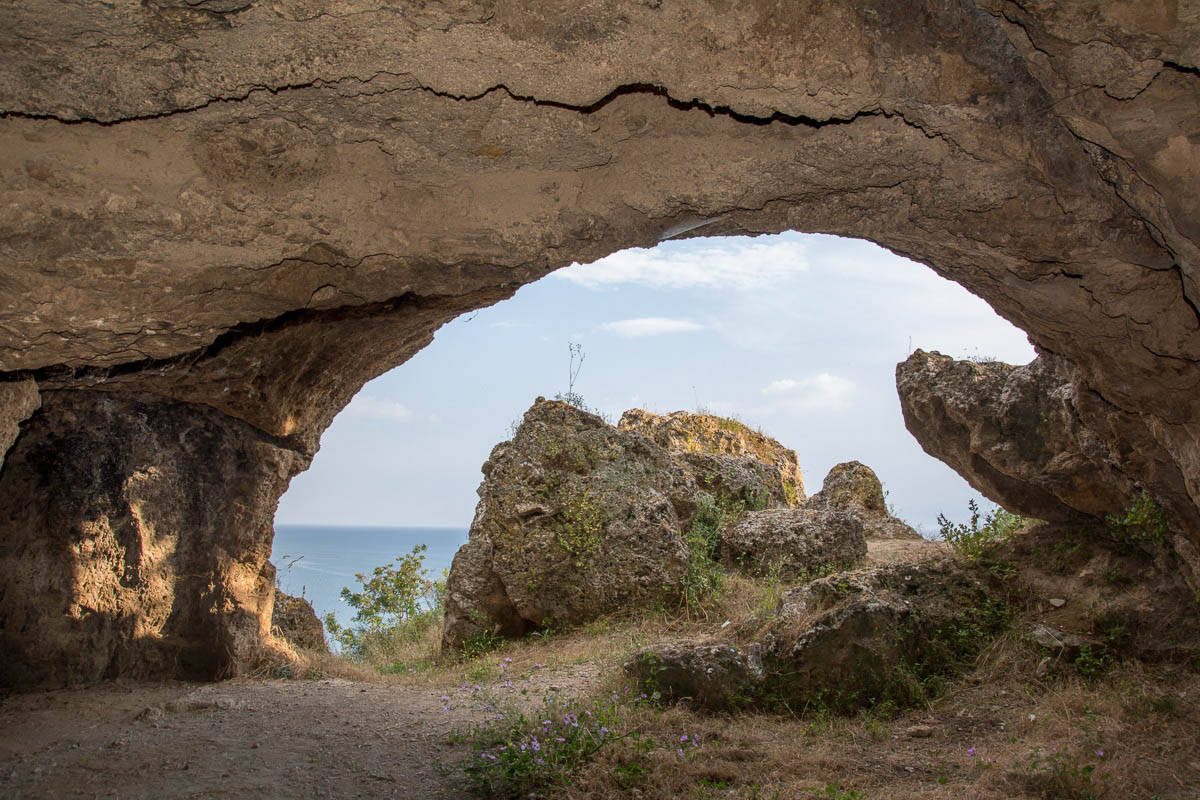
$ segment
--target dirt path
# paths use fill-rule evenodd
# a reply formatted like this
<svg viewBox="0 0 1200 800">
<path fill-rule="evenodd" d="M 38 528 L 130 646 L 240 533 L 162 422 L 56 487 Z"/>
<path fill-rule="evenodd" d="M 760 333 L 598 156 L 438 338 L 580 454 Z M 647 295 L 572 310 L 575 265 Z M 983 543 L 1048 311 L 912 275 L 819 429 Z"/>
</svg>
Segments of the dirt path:
<svg viewBox="0 0 1200 800">
<path fill-rule="evenodd" d="M 208 798 L 212 797 L 289 798 L 460 798 L 467 792 L 455 764 L 466 750 L 448 740 L 452 727 L 465 721 L 465 710 L 444 711 L 438 689 L 379 685 L 332 679 L 316 681 L 237 680 L 215 685 L 173 684 L 123 684 L 8 697 L 0 707 L 0 796 L 7 798 Z"/>
<path fill-rule="evenodd" d="M 443 687 L 361 682 L 336 678 L 320 680 L 239 679 L 215 684 L 118 682 L 78 689 L 11 695 L 0 700 L 0 798 L 251 798 L 257 800 L 292 798 L 464 798 L 468 791 L 458 765 L 469 749 L 452 741 L 451 733 L 481 719 L 483 702 L 467 686 Z M 537 669 L 490 683 L 489 699 L 524 706 L 538 703 L 545 693 L 576 695 L 591 692 L 600 681 L 595 665 L 578 664 L 551 669 Z"/>
</svg>

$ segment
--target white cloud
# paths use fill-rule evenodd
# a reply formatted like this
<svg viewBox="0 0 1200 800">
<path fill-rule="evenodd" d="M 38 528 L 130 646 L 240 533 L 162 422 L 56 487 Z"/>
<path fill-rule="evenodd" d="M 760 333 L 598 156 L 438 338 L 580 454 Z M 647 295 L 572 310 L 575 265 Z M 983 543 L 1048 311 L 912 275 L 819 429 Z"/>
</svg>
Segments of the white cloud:
<svg viewBox="0 0 1200 800">
<path fill-rule="evenodd" d="M 698 331 L 703 330 L 704 326 L 689 320 L 652 317 L 614 321 L 602 323 L 600 327 L 606 331 L 624 337 L 629 338 Z"/>
<path fill-rule="evenodd" d="M 401 403 L 387 400 L 372 395 L 358 394 L 345 410 L 350 414 L 357 416 L 373 419 L 404 422 L 412 421 L 414 415 L 410 408 Z"/>
<path fill-rule="evenodd" d="M 634 248 L 618 252 L 587 265 L 575 264 L 553 273 L 557 277 L 593 289 L 625 284 L 633 284 L 662 289 L 703 288 L 742 291 L 774 286 L 794 273 L 808 271 L 809 266 L 805 256 L 806 244 L 792 239 L 771 237 L 758 240 L 724 237 L 695 242 L 665 243 L 653 249 Z"/>
<path fill-rule="evenodd" d="M 796 409 L 834 409 L 843 408 L 854 389 L 854 383 L 848 379 L 825 372 L 810 377 L 801 379 L 780 379 L 773 381 L 762 389 L 762 393 L 773 398 L 781 404 Z"/>
</svg>

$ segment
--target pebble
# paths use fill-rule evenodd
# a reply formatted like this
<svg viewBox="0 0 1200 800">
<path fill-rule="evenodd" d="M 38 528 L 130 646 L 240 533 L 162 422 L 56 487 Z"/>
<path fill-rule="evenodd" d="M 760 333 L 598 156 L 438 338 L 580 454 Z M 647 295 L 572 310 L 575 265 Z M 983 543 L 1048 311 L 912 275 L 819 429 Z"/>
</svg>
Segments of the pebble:
<svg viewBox="0 0 1200 800">
<path fill-rule="evenodd" d="M 1061 608 L 1065 605 L 1067 601 L 1062 598 L 1049 598 L 1048 603 L 1055 608 Z"/>
<path fill-rule="evenodd" d="M 911 726 L 905 730 L 905 735 L 911 738 L 928 738 L 934 736 L 935 730 L 932 726 L 919 724 Z"/>
</svg>

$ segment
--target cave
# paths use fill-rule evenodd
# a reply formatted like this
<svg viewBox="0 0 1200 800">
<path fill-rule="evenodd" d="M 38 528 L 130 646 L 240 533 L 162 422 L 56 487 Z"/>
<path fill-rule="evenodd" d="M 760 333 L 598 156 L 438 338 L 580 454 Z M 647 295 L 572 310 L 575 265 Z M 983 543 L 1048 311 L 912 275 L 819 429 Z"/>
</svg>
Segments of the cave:
<svg viewBox="0 0 1200 800">
<path fill-rule="evenodd" d="M 215 679 L 243 672 L 264 646 L 272 603 L 271 524 L 278 497 L 311 460 L 322 432 L 365 382 L 412 357 L 446 320 L 498 301 L 557 268 L 674 236 L 815 232 L 868 239 L 963 285 L 1025 331 L 1068 388 L 1077 424 L 1112 454 L 1124 488 L 1083 510 L 1101 515 L 1144 492 L 1166 511 L 1184 577 L 1200 588 L 1200 297 L 1197 292 L 1200 111 L 1199 23 L 1171 4 L 1070 4 L 943 0 L 540 3 L 458 0 L 400 5 L 366 0 L 120 0 L 90 8 L 43 0 L 7 8 L 0 34 L 6 68 L 0 78 L 0 288 L 0 685 L 70 684 L 118 677 Z"/>
</svg>

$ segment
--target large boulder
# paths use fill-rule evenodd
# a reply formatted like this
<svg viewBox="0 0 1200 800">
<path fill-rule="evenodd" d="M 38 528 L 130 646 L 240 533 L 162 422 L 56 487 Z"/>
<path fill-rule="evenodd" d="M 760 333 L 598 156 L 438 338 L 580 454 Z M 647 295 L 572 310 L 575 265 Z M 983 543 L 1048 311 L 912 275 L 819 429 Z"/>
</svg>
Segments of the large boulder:
<svg viewBox="0 0 1200 800">
<path fill-rule="evenodd" d="M 805 507 L 812 510 L 820 510 L 854 516 L 862 526 L 866 538 L 871 540 L 892 539 L 921 539 L 921 535 L 906 523 L 891 514 L 887 507 L 885 495 L 879 478 L 871 468 L 857 461 L 836 464 L 825 477 L 821 491 L 809 498 Z"/>
<path fill-rule="evenodd" d="M 485 477 L 468 541 L 454 557 L 447 585 L 443 644 L 457 649 L 474 634 L 489 631 L 515 636 L 545 624 L 572 624 L 623 608 L 665 601 L 678 588 L 688 557 L 681 531 L 694 510 L 698 489 L 690 475 L 662 448 L 641 434 L 619 430 L 598 417 L 562 402 L 538 399 L 525 415 L 512 440 L 497 445 L 482 468 Z"/>
<path fill-rule="evenodd" d="M 1138 496 L 1137 487 L 1122 465 L 1124 459 L 1080 419 L 1073 387 L 1073 367 L 1062 360 L 1044 353 L 1026 366 L 957 360 L 940 354 L 917 350 L 897 367 L 897 385 L 906 426 L 927 453 L 945 462 L 980 492 L 1013 512 L 1040 519 L 1063 522 L 1118 512 Z"/>
<path fill-rule="evenodd" d="M 867 545 L 861 520 L 857 514 L 843 510 L 796 508 L 747 512 L 720 533 L 720 555 L 726 564 L 760 575 L 772 575 L 787 581 L 803 580 L 854 567 L 860 564 L 867 554 Z"/>
<path fill-rule="evenodd" d="M 669 698 L 683 699 L 711 708 L 755 707 L 856 709 L 886 702 L 905 704 L 921 699 L 931 682 L 963 666 L 1007 620 L 1007 609 L 1000 595 L 960 563 L 944 558 L 917 564 L 898 564 L 829 576 L 787 592 L 770 614 L 744 621 L 726 641 L 675 642 L 651 647 L 636 654 L 625 665 L 629 675 Z M 707 673 L 719 668 L 726 680 L 712 681 Z"/>
<path fill-rule="evenodd" d="M 612 611 L 678 601 L 689 559 L 717 556 L 718 540 L 701 544 L 687 534 L 695 518 L 719 534 L 752 509 L 788 509 L 804 493 L 793 451 L 733 420 L 681 412 L 664 416 L 628 411 L 617 428 L 567 403 L 538 399 L 525 415 L 512 440 L 496 446 L 482 469 L 485 477 L 468 541 L 455 556 L 448 579 L 443 645 L 457 649 L 472 636 L 486 632 L 517 636 L 545 624 L 576 624 Z M 783 530 L 763 546 L 752 543 L 753 526 L 731 541 L 727 552 L 764 566 L 768 560 L 786 560 L 794 571 L 849 558 L 855 544 L 834 543 L 839 535 L 862 540 L 861 529 L 834 528 Z"/>
</svg>

